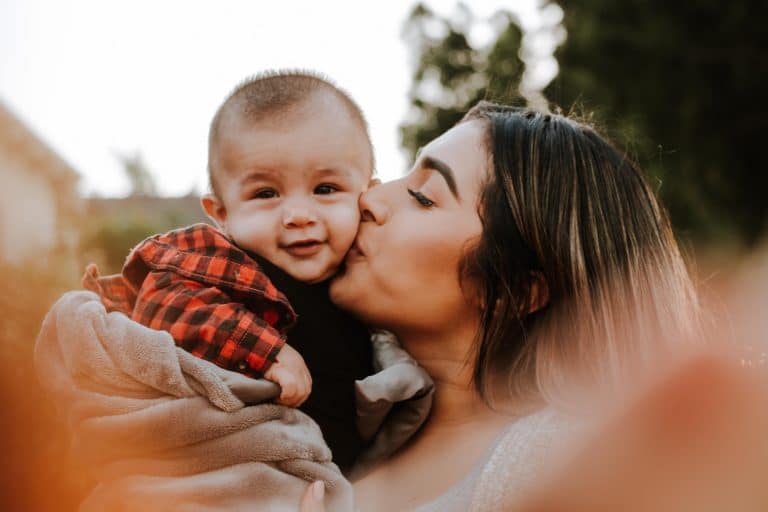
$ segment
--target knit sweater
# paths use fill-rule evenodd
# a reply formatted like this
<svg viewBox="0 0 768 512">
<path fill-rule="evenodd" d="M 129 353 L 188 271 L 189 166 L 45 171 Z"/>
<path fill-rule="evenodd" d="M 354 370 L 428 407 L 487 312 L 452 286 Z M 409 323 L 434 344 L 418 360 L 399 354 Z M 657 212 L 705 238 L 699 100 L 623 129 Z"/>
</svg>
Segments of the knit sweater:
<svg viewBox="0 0 768 512">
<path fill-rule="evenodd" d="M 444 512 L 461 511 L 480 512 L 506 510 L 527 490 L 540 472 L 548 457 L 561 439 L 573 430 L 573 423 L 550 407 L 513 421 L 464 479 L 436 500 L 419 508 L 417 512 Z"/>
</svg>

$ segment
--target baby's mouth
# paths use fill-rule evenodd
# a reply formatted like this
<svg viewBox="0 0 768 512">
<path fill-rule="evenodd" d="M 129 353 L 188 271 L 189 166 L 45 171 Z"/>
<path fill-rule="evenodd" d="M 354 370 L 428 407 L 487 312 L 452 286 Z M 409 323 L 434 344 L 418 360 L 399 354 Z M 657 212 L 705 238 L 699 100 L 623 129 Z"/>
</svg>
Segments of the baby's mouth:
<svg viewBox="0 0 768 512">
<path fill-rule="evenodd" d="M 283 246 L 283 249 L 290 254 L 296 257 L 307 257 L 312 256 L 317 253 L 322 249 L 323 243 L 322 241 L 314 239 L 306 239 L 302 240 L 298 240 L 290 243 Z"/>
</svg>

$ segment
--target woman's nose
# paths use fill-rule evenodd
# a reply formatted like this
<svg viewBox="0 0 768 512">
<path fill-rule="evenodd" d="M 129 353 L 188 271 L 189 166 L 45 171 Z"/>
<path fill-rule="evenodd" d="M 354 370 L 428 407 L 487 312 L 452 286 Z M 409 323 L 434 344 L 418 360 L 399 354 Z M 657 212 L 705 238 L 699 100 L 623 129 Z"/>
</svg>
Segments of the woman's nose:
<svg viewBox="0 0 768 512">
<path fill-rule="evenodd" d="M 376 222 L 378 225 L 384 223 L 389 214 L 389 208 L 386 201 L 386 193 L 390 185 L 389 183 L 386 184 L 378 184 L 370 188 L 359 197 L 359 206 L 361 218 L 361 222 Z"/>
</svg>

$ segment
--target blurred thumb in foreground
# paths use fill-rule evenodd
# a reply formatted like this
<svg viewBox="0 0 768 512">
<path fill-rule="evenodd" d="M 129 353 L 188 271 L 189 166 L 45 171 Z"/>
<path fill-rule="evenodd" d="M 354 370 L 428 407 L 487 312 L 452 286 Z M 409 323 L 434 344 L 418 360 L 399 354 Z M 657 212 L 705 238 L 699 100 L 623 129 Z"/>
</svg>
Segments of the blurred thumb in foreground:
<svg viewBox="0 0 768 512">
<path fill-rule="evenodd" d="M 702 351 L 677 363 L 673 369 L 653 378 L 654 383 L 640 391 L 629 391 L 636 397 L 626 401 L 620 412 L 612 414 L 577 445 L 577 449 L 564 456 L 514 510 L 521 512 L 590 511 L 659 512 L 676 511 L 768 511 L 768 373 L 765 365 L 746 360 L 737 354 L 742 350 L 764 354 L 768 325 L 768 259 L 764 256 L 744 272 L 741 281 L 734 279 L 725 297 L 731 322 L 721 322 L 710 333 L 715 348 Z"/>
</svg>

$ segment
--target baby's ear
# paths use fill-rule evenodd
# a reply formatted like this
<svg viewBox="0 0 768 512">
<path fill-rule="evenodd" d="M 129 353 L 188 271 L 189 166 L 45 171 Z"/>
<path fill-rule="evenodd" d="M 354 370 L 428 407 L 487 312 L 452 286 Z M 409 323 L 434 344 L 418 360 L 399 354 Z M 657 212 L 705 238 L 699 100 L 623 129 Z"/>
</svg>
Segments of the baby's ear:
<svg viewBox="0 0 768 512">
<path fill-rule="evenodd" d="M 201 197 L 201 206 L 206 214 L 216 225 L 221 230 L 226 232 L 226 228 L 227 212 L 225 207 L 219 198 L 213 194 L 206 194 Z"/>
</svg>

